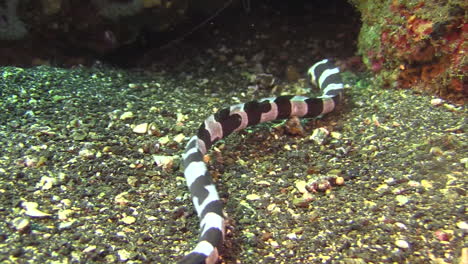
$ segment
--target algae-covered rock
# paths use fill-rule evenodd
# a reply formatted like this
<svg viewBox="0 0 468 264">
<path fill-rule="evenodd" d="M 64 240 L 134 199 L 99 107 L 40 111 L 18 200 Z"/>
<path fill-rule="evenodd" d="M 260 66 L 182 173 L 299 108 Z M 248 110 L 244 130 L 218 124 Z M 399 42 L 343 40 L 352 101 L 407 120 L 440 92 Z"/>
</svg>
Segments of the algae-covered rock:
<svg viewBox="0 0 468 264">
<path fill-rule="evenodd" d="M 466 1 L 458 0 L 450 1 L 388 0 L 380 1 L 358 0 L 349 0 L 360 11 L 363 24 L 360 33 L 358 44 L 358 51 L 367 67 L 376 74 L 378 83 L 385 86 L 422 90 L 434 94 L 457 98 L 468 95 L 467 80 L 465 73 L 467 65 L 465 40 L 468 36 L 468 27 L 465 16 L 468 5 Z"/>
</svg>

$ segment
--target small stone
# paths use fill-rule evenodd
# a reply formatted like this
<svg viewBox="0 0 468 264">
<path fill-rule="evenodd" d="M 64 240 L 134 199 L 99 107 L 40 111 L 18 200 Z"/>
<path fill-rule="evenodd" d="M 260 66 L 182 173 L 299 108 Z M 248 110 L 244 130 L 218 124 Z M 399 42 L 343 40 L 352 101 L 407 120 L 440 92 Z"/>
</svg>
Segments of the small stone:
<svg viewBox="0 0 468 264">
<path fill-rule="evenodd" d="M 308 207 L 310 203 L 313 199 L 312 195 L 308 192 L 306 193 L 304 193 L 302 197 L 296 198 L 293 199 L 293 205 L 300 208 L 306 208 Z"/>
<path fill-rule="evenodd" d="M 134 118 L 134 114 L 133 113 L 128 111 L 129 112 L 124 112 L 120 117 L 121 120 L 125 120 Z"/>
<path fill-rule="evenodd" d="M 396 240 L 395 243 L 396 246 L 403 249 L 408 249 L 410 245 L 409 244 L 407 241 L 403 240 Z"/>
<path fill-rule="evenodd" d="M 73 224 L 77 221 L 75 220 L 69 220 L 71 221 L 62 222 L 58 225 L 58 229 L 68 229 L 73 226 Z"/>
<path fill-rule="evenodd" d="M 277 207 L 277 205 L 273 203 L 271 205 L 270 203 L 267 207 L 267 210 L 270 211 L 272 211 L 276 209 Z"/>
<path fill-rule="evenodd" d="M 429 152 L 433 155 L 436 156 L 441 156 L 443 153 L 442 149 L 439 147 L 432 147 Z"/>
<path fill-rule="evenodd" d="M 442 241 L 449 241 L 451 237 L 451 235 L 447 232 L 446 232 L 443 230 L 438 230 L 434 232 L 435 237 L 439 240 Z"/>
<path fill-rule="evenodd" d="M 95 151 L 91 149 L 85 148 L 81 150 L 80 150 L 78 154 L 81 157 L 87 159 L 93 159 L 95 156 Z"/>
<path fill-rule="evenodd" d="M 409 180 L 407 184 L 412 187 L 415 187 L 416 188 L 420 186 L 421 184 L 420 182 L 412 180 Z"/>
<path fill-rule="evenodd" d="M 122 205 L 126 205 L 130 202 L 129 201 L 125 196 L 129 195 L 128 194 L 128 192 L 123 192 L 119 194 L 114 198 L 114 202 L 117 204 Z"/>
<path fill-rule="evenodd" d="M 327 129 L 323 128 L 317 128 L 316 130 L 315 128 L 312 134 L 309 138 L 310 139 L 317 143 L 317 144 L 322 145 L 326 137 L 328 136 L 329 132 Z"/>
<path fill-rule="evenodd" d="M 340 139 L 342 138 L 342 134 L 338 132 L 332 131 L 331 133 L 330 131 L 330 136 L 335 139 Z"/>
<path fill-rule="evenodd" d="M 162 145 L 164 145 L 168 143 L 169 141 L 170 143 L 170 140 L 168 136 L 164 136 L 166 137 L 162 137 L 158 139 L 158 142 Z"/>
<path fill-rule="evenodd" d="M 388 190 L 389 188 L 389 186 L 388 185 L 384 183 L 384 184 L 379 185 L 375 190 L 378 192 L 384 192 Z"/>
<path fill-rule="evenodd" d="M 62 210 L 58 212 L 58 219 L 60 220 L 64 220 L 68 219 L 70 215 L 74 213 L 74 211 L 70 209 L 64 209 L 66 210 Z"/>
<path fill-rule="evenodd" d="M 396 198 L 395 198 L 400 206 L 405 205 L 407 202 L 408 204 L 409 199 L 406 196 L 402 195 L 397 195 Z"/>
<path fill-rule="evenodd" d="M 142 123 L 137 125 L 133 128 L 133 132 L 139 134 L 146 134 L 149 128 L 149 123 Z"/>
<path fill-rule="evenodd" d="M 431 105 L 436 106 L 440 106 L 444 101 L 444 100 L 439 98 L 435 98 L 430 101 Z"/>
<path fill-rule="evenodd" d="M 279 245 L 278 242 L 274 240 L 270 240 L 269 242 L 271 246 L 276 248 L 280 246 Z"/>
<path fill-rule="evenodd" d="M 335 184 L 340 186 L 345 184 L 345 179 L 342 177 L 337 177 L 335 180 Z"/>
<path fill-rule="evenodd" d="M 302 193 L 306 193 L 308 192 L 306 188 L 307 184 L 306 182 L 302 180 L 299 180 L 295 182 L 295 186 L 298 190 L 298 191 Z"/>
<path fill-rule="evenodd" d="M 123 218 L 122 217 L 121 221 L 126 224 L 133 224 L 136 220 L 136 218 L 132 216 L 127 216 Z"/>
<path fill-rule="evenodd" d="M 85 140 L 88 135 L 89 134 L 85 131 L 77 130 L 79 131 L 76 131 L 72 133 L 72 137 L 74 141 L 81 141 Z"/>
<path fill-rule="evenodd" d="M 129 82 L 128 87 L 132 89 L 137 89 L 142 87 L 143 86 L 134 83 L 130 83 Z"/>
<path fill-rule="evenodd" d="M 185 136 L 183 134 L 179 134 L 175 136 L 174 139 L 175 142 L 180 143 L 185 139 Z"/>
<path fill-rule="evenodd" d="M 468 264 L 468 247 L 463 247 L 461 251 L 460 260 L 459 264 Z"/>
<path fill-rule="evenodd" d="M 259 195 L 255 194 L 250 194 L 246 196 L 246 199 L 249 200 L 259 200 L 261 197 Z"/>
<path fill-rule="evenodd" d="M 456 226 L 461 229 L 466 230 L 468 230 L 468 223 L 463 221 L 459 221 L 461 222 L 457 222 Z"/>
<path fill-rule="evenodd" d="M 396 222 L 395 225 L 401 229 L 406 230 L 407 230 L 407 226 L 405 224 L 398 222 Z"/>
<path fill-rule="evenodd" d="M 117 251 L 120 261 L 124 261 L 128 260 L 131 256 L 131 253 L 124 249 L 120 249 L 122 250 L 118 250 L 118 253 Z"/>
<path fill-rule="evenodd" d="M 290 233 L 286 235 L 288 239 L 295 240 L 297 239 L 297 235 L 294 233 Z"/>
<path fill-rule="evenodd" d="M 174 160 L 175 160 L 174 156 L 173 156 L 154 155 L 153 154 L 153 159 L 158 167 L 162 167 L 165 170 L 169 170 L 173 168 Z"/>
<path fill-rule="evenodd" d="M 134 176 L 130 176 L 127 178 L 127 182 L 130 186 L 135 187 L 138 181 L 138 178 Z"/>
<path fill-rule="evenodd" d="M 107 153 L 113 152 L 112 151 L 112 147 L 108 146 L 104 146 L 102 150 L 102 152 Z"/>
<path fill-rule="evenodd" d="M 433 186 L 431 182 L 427 180 L 421 180 L 421 186 L 426 189 L 430 189 L 434 187 Z"/>
<path fill-rule="evenodd" d="M 465 169 L 468 169 L 468 158 L 462 158 L 461 160 L 460 158 L 460 163 L 464 164 Z"/>
<path fill-rule="evenodd" d="M 20 217 L 16 217 L 18 218 L 13 219 L 12 224 L 15 229 L 21 232 L 22 231 L 23 231 L 30 225 L 30 221 L 26 218 Z"/>
<path fill-rule="evenodd" d="M 88 253 L 93 251 L 96 250 L 97 247 L 94 245 L 90 245 L 92 246 L 89 246 L 84 249 L 83 250 L 84 253 Z"/>
<path fill-rule="evenodd" d="M 72 205 L 72 201 L 69 199 L 64 199 L 60 201 L 61 205 L 62 203 L 63 205 L 68 207 Z"/>
</svg>

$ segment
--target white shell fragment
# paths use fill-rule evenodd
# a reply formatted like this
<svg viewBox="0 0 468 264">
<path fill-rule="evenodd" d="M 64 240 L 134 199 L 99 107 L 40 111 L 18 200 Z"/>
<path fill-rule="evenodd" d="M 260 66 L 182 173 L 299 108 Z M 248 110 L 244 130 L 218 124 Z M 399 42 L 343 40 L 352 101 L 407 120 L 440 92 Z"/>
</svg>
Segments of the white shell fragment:
<svg viewBox="0 0 468 264">
<path fill-rule="evenodd" d="M 310 139 L 317 143 L 317 144 L 322 145 L 325 139 L 329 134 L 329 132 L 327 129 L 323 128 L 316 128 L 318 129 L 314 129 L 313 134 L 308 138 Z"/>
<path fill-rule="evenodd" d="M 41 177 L 40 181 L 36 184 L 36 188 L 40 188 L 42 190 L 46 190 L 50 189 L 57 183 L 57 179 L 55 178 L 50 177 L 46 176 L 42 176 L 44 177 Z"/>
<path fill-rule="evenodd" d="M 38 208 L 38 204 L 34 202 L 22 202 L 22 206 L 25 210 L 25 214 L 32 217 L 44 217 L 51 216 L 51 214 L 46 213 L 39 210 Z"/>
</svg>

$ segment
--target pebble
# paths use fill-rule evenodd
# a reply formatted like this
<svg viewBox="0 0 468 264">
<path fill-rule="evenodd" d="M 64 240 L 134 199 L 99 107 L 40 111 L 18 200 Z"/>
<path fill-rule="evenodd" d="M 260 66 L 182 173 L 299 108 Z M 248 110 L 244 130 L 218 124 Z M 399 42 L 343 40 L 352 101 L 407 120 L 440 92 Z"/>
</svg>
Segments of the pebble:
<svg viewBox="0 0 468 264">
<path fill-rule="evenodd" d="M 310 139 L 317 143 L 317 144 L 322 145 L 326 137 L 328 136 L 329 132 L 327 129 L 323 128 L 317 128 L 316 130 L 315 128 L 312 134 L 309 138 Z"/>
<path fill-rule="evenodd" d="M 126 224 L 133 224 L 136 220 L 136 218 L 132 216 L 127 216 L 123 218 L 122 217 L 121 221 Z"/>
<path fill-rule="evenodd" d="M 430 153 L 431 154 L 435 156 L 441 156 L 443 153 L 442 149 L 439 147 L 431 147 L 429 151 Z"/>
<path fill-rule="evenodd" d="M 127 182 L 130 186 L 134 187 L 136 186 L 138 182 L 138 178 L 134 176 L 130 176 L 127 178 Z"/>
<path fill-rule="evenodd" d="M 92 246 L 89 246 L 84 249 L 83 250 L 84 253 L 88 253 L 93 251 L 96 250 L 97 247 L 94 245 L 90 245 Z"/>
<path fill-rule="evenodd" d="M 307 184 L 306 182 L 302 180 L 299 180 L 295 182 L 295 186 L 298 190 L 298 191 L 302 193 L 306 193 L 308 192 L 306 188 Z"/>
<path fill-rule="evenodd" d="M 174 139 L 175 142 L 180 143 L 185 139 L 185 136 L 183 134 L 179 134 L 175 136 Z"/>
<path fill-rule="evenodd" d="M 408 249 L 410 245 L 409 244 L 407 241 L 403 240 L 396 240 L 395 243 L 396 246 L 403 249 Z"/>
<path fill-rule="evenodd" d="M 87 159 L 92 159 L 94 158 L 96 153 L 95 152 L 94 150 L 86 148 L 82 149 L 81 149 L 78 154 L 81 157 Z"/>
<path fill-rule="evenodd" d="M 74 211 L 70 209 L 64 209 L 66 210 L 62 210 L 58 212 L 58 219 L 60 220 L 64 220 L 68 219 L 70 215 L 74 213 Z"/>
<path fill-rule="evenodd" d="M 406 205 L 404 204 L 408 203 L 409 199 L 406 196 L 402 195 L 397 195 L 395 199 L 396 199 L 396 200 L 400 206 L 402 205 Z"/>
<path fill-rule="evenodd" d="M 457 222 L 456 226 L 461 229 L 466 230 L 468 231 L 468 223 L 463 221 L 459 221 L 461 222 Z"/>
<path fill-rule="evenodd" d="M 261 197 L 259 195 L 255 194 L 250 194 L 246 196 L 246 199 L 249 200 L 259 200 Z"/>
<path fill-rule="evenodd" d="M 433 188 L 432 182 L 431 182 L 428 180 L 421 180 L 421 186 L 425 188 L 425 189 L 429 189 Z"/>
<path fill-rule="evenodd" d="M 20 231 L 20 232 L 24 230 L 30 225 L 30 221 L 26 218 L 20 217 L 16 217 L 18 218 L 13 219 L 11 223 L 16 230 Z"/>
<path fill-rule="evenodd" d="M 434 232 L 435 237 L 439 240 L 442 241 L 449 241 L 451 237 L 451 235 L 447 232 L 443 230 L 438 230 Z"/>
<path fill-rule="evenodd" d="M 120 261 L 124 261 L 128 260 L 131 256 L 132 254 L 126 250 L 124 249 L 120 249 L 122 250 L 118 250 L 117 254 L 118 254 Z"/>
<path fill-rule="evenodd" d="M 270 240 L 269 243 L 271 246 L 276 248 L 280 246 L 279 245 L 278 242 L 274 240 Z"/>
<path fill-rule="evenodd" d="M 133 113 L 128 111 L 129 112 L 125 112 L 120 116 L 120 120 L 125 120 L 134 118 L 134 114 Z"/>
<path fill-rule="evenodd" d="M 139 134 L 146 134 L 148 131 L 149 127 L 149 123 L 142 123 L 137 125 L 133 128 L 133 132 Z"/>
<path fill-rule="evenodd" d="M 164 170 L 168 170 L 172 169 L 174 161 L 174 156 L 173 156 L 153 155 L 153 159 L 158 167 L 162 167 Z"/>
<path fill-rule="evenodd" d="M 162 137 L 158 139 L 158 142 L 162 145 L 164 145 L 168 143 L 169 141 L 170 143 L 170 140 L 168 136 L 164 136 L 166 137 Z"/>
<path fill-rule="evenodd" d="M 119 194 L 114 198 L 114 202 L 117 204 L 122 205 L 126 205 L 130 202 L 129 201 L 125 196 L 129 195 L 128 194 L 128 192 L 123 192 Z"/>
<path fill-rule="evenodd" d="M 460 260 L 459 264 L 468 264 L 468 247 L 463 247 L 461 251 Z"/>
<path fill-rule="evenodd" d="M 340 139 L 342 138 L 342 134 L 338 132 L 332 131 L 330 134 L 331 137 L 335 139 Z"/>
<path fill-rule="evenodd" d="M 314 199 L 312 195 L 308 192 L 306 193 L 304 193 L 301 197 L 293 199 L 293 205 L 300 208 L 307 208 L 312 200 Z"/>
<path fill-rule="evenodd" d="M 444 100 L 439 98 L 435 98 L 430 101 L 431 105 L 436 106 L 440 106 L 444 101 Z"/>
<path fill-rule="evenodd" d="M 62 222 L 58 225 L 58 229 L 67 229 L 73 226 L 73 225 L 76 221 L 77 220 L 72 220 L 70 221 Z"/>
<path fill-rule="evenodd" d="M 128 86 L 130 89 L 137 89 L 142 87 L 143 86 L 133 83 L 129 83 Z"/>
</svg>

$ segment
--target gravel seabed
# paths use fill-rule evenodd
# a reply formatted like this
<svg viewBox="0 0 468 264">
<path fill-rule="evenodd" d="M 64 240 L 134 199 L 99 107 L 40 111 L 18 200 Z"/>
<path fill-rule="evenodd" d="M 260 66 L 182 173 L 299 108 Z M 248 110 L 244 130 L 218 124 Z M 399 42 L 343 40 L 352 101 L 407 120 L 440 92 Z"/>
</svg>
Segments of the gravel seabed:
<svg viewBox="0 0 468 264">
<path fill-rule="evenodd" d="M 316 60 L 331 55 L 334 48 L 343 52 L 349 43 L 338 37 L 329 41 L 312 41 L 312 27 L 296 29 L 293 21 L 280 27 L 270 20 L 271 24 L 259 23 L 255 33 L 238 35 L 218 31 L 209 47 L 179 49 L 176 64 L 172 58 L 153 64 L 152 68 L 125 70 L 100 65 L 70 69 L 43 66 L 26 69 L 7 67 L 0 68 L 0 209 L 0 263 L 173 263 L 194 247 L 198 234 L 198 222 L 178 162 L 186 141 L 196 130 L 205 117 L 228 105 L 282 93 L 307 92 L 301 80 L 294 80 L 291 71 L 303 72 Z M 466 203 L 467 163 L 466 108 L 411 91 L 373 87 L 371 74 L 345 73 L 347 87 L 344 102 L 339 110 L 319 120 L 303 120 L 305 136 L 289 135 L 282 122 L 262 124 L 233 135 L 217 144 L 210 154 L 210 168 L 226 205 L 225 209 L 229 219 L 225 246 L 222 251 L 223 263 L 456 263 L 468 255 Z M 299 205 L 293 202 L 302 196 L 297 187 L 298 182 L 331 175 L 340 175 L 346 182 L 323 193 L 313 193 L 313 200 Z M 278 79 L 274 90 L 255 90 L 248 87 L 259 72 L 271 73 Z M 319 126 L 333 132 L 320 145 L 309 138 Z M 152 125 L 149 133 L 134 133 L 133 128 L 144 123 Z"/>
</svg>

